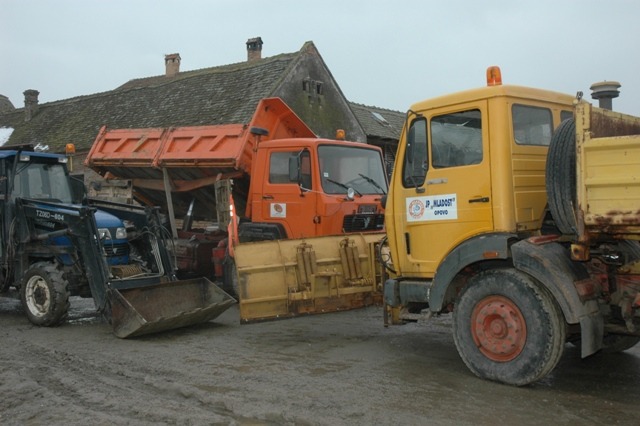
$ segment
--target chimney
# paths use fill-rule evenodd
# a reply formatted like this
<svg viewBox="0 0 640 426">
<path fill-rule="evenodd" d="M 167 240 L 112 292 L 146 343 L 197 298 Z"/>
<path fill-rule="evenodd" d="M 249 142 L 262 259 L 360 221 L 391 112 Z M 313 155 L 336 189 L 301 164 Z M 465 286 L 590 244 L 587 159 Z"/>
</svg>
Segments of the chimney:
<svg viewBox="0 0 640 426">
<path fill-rule="evenodd" d="M 263 42 L 261 38 L 262 37 L 250 38 L 246 43 L 247 47 L 247 62 L 252 62 L 261 59 L 261 53 Z"/>
<path fill-rule="evenodd" d="M 25 110 L 25 121 L 27 122 L 31 120 L 36 114 L 38 110 L 38 99 L 39 91 L 31 89 L 23 91 L 24 96 Z"/>
<path fill-rule="evenodd" d="M 592 91 L 591 98 L 599 100 L 599 107 L 605 109 L 612 110 L 612 99 L 618 97 L 620 93 L 618 89 L 622 86 L 619 82 L 613 81 L 605 81 L 592 84 L 590 88 Z"/>
<path fill-rule="evenodd" d="M 165 66 L 166 70 L 165 75 L 168 77 L 172 77 L 178 74 L 180 70 L 180 63 L 181 59 L 178 53 L 170 54 L 165 55 Z"/>
</svg>

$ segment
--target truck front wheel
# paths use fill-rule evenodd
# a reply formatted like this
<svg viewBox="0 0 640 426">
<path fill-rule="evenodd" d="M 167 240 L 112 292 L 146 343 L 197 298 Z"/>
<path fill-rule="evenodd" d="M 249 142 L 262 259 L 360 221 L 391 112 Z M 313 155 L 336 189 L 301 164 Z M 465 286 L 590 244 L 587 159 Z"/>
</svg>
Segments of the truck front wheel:
<svg viewBox="0 0 640 426">
<path fill-rule="evenodd" d="M 548 292 L 532 278 L 521 272 L 511 268 L 484 271 L 471 278 L 468 285 L 460 295 L 454 309 L 454 340 L 460 356 L 469 369 L 479 377 L 512 385 L 521 386 L 537 381 L 553 370 L 562 355 L 566 334 L 566 327 L 561 310 Z"/>
<path fill-rule="evenodd" d="M 27 271 L 22 281 L 20 291 L 22 303 L 28 318 L 33 324 L 41 326 L 54 326 L 59 324 L 65 320 L 68 314 L 69 302 L 69 293 L 67 287 L 67 283 L 64 279 L 61 272 L 53 263 L 45 262 L 39 262 L 32 265 Z"/>
</svg>

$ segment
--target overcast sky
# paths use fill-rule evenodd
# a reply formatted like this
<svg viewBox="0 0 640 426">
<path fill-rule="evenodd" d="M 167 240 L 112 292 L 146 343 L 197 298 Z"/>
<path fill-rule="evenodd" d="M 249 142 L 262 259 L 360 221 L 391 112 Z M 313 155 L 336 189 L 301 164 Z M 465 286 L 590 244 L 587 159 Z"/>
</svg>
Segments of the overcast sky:
<svg viewBox="0 0 640 426">
<path fill-rule="evenodd" d="M 431 97 L 484 85 L 486 66 L 500 65 L 505 83 L 544 88 L 572 94 L 581 90 L 590 101 L 590 84 L 607 79 L 621 82 L 621 96 L 614 101 L 614 109 L 640 116 L 640 24 L 640 0 L 498 0 L 416 1 L 372 0 L 178 0 L 0 0 L 0 94 L 7 96 L 16 107 L 24 107 L 24 89 L 38 89 L 42 103 L 111 90 L 131 79 L 164 74 L 164 54 L 180 53 L 182 71 L 246 61 L 246 40 L 259 35 L 263 40 L 263 57 L 298 51 L 306 41 L 313 41 L 346 97 L 353 102 L 404 111 L 414 102 Z"/>
</svg>

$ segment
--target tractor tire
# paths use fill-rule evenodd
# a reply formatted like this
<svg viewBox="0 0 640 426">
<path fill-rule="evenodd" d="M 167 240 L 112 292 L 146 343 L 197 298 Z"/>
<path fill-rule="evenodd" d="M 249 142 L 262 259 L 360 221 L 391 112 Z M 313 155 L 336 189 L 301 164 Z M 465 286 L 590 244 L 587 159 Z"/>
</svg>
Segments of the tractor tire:
<svg viewBox="0 0 640 426">
<path fill-rule="evenodd" d="M 574 211 L 577 202 L 576 183 L 576 157 L 575 124 L 574 119 L 567 119 L 561 123 L 555 131 L 551 140 L 546 163 L 546 189 L 549 209 L 557 227 L 563 234 L 572 235 L 577 235 L 577 224 Z"/>
<path fill-rule="evenodd" d="M 43 326 L 55 326 L 60 324 L 67 318 L 69 306 L 69 298 L 68 283 L 63 277 L 62 272 L 58 269 L 54 263 L 46 262 L 39 262 L 34 264 L 27 270 L 21 283 L 20 290 L 21 300 L 27 316 L 30 322 L 36 325 Z"/>
<path fill-rule="evenodd" d="M 462 291 L 454 308 L 453 327 L 455 344 L 463 361 L 472 372 L 481 378 L 517 386 L 527 385 L 542 378 L 552 371 L 562 356 L 566 335 L 566 325 L 561 310 L 548 291 L 532 278 L 521 272 L 510 268 L 483 271 L 471 278 L 467 287 Z"/>
</svg>

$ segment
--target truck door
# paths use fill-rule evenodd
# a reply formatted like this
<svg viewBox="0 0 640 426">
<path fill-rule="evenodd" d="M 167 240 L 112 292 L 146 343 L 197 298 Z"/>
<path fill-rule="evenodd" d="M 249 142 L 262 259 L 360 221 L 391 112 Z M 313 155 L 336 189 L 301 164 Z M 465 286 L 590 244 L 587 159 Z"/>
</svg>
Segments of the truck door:
<svg viewBox="0 0 640 426">
<path fill-rule="evenodd" d="M 403 235 L 396 235 L 405 240 L 406 257 L 401 254 L 400 263 L 406 259 L 407 264 L 401 266 L 402 275 L 432 277 L 441 261 L 457 244 L 474 235 L 493 229 L 488 125 L 486 121 L 486 102 L 479 102 L 463 108 L 458 107 L 449 111 L 441 110 L 419 116 L 412 121 L 409 128 L 402 172 L 402 197 L 396 197 L 395 210 L 402 213 Z"/>
<path fill-rule="evenodd" d="M 262 185 L 261 204 L 258 210 L 262 218 L 254 218 L 254 221 L 259 221 L 282 224 L 289 238 L 313 237 L 316 233 L 316 225 L 313 220 L 317 215 L 317 192 L 311 190 L 313 186 L 311 168 L 310 152 L 308 150 L 294 149 L 288 150 L 271 150 L 268 156 L 268 165 L 265 178 Z M 290 172 L 292 164 L 299 164 L 299 174 L 293 176 Z"/>
</svg>

